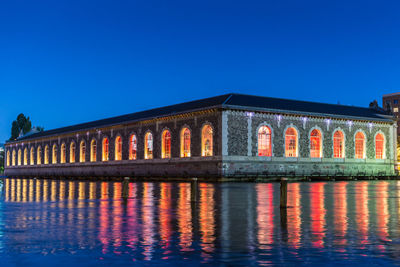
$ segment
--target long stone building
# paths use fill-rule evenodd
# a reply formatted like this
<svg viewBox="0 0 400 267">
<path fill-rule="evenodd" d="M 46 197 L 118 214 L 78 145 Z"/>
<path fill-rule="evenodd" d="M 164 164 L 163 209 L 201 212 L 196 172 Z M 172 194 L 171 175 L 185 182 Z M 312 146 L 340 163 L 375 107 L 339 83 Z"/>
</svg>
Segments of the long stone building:
<svg viewBox="0 0 400 267">
<path fill-rule="evenodd" d="M 12 177 L 136 177 L 178 178 L 193 177 L 214 179 L 265 178 L 288 176 L 306 177 L 311 176 L 347 177 L 368 176 L 391 176 L 395 174 L 396 154 L 396 137 L 397 125 L 392 116 L 379 109 L 309 102 L 236 94 L 229 94 L 219 96 L 71 126 L 28 135 L 6 143 L 6 158 L 5 175 Z"/>
</svg>

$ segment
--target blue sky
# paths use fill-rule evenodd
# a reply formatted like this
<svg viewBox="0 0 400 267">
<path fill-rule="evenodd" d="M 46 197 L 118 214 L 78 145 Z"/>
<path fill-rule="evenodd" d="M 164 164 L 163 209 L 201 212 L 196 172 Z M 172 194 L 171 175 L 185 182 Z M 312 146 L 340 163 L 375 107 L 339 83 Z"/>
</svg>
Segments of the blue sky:
<svg viewBox="0 0 400 267">
<path fill-rule="evenodd" d="M 132 1 L 86 1 L 60 0 L 42 1 L 0 0 L 0 89 L 2 100 L 0 119 L 0 142 L 9 138 L 12 120 L 21 112 L 30 116 L 33 124 L 50 129 L 175 103 L 232 92 L 305 100 L 365 106 L 374 99 L 381 101 L 382 94 L 400 91 L 400 3 L 388 1 L 268 1 L 154 1 L 150 0 Z"/>
</svg>

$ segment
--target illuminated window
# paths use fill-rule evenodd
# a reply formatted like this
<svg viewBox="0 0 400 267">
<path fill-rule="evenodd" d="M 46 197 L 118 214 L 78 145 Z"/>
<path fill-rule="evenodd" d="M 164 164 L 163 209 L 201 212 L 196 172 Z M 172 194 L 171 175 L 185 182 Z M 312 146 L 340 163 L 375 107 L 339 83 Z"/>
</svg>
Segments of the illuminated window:
<svg viewBox="0 0 400 267">
<path fill-rule="evenodd" d="M 109 143 L 108 138 L 103 138 L 102 145 L 102 161 L 108 161 L 109 159 Z"/>
<path fill-rule="evenodd" d="M 22 163 L 22 152 L 20 148 L 18 151 L 18 165 L 19 167 Z"/>
<path fill-rule="evenodd" d="M 181 157 L 190 157 L 191 155 L 191 133 L 189 129 L 187 128 L 183 128 L 181 131 L 181 139 L 180 137 L 181 143 L 180 141 L 181 147 Z"/>
<path fill-rule="evenodd" d="M 30 165 L 34 165 L 35 164 L 34 161 L 35 163 L 34 158 L 34 147 L 31 147 L 30 152 Z"/>
<path fill-rule="evenodd" d="M 122 160 L 122 138 L 119 136 L 117 136 L 115 140 L 115 160 L 117 161 Z"/>
<path fill-rule="evenodd" d="M 393 112 L 397 113 L 398 111 L 398 107 L 394 107 L 393 110 Z"/>
<path fill-rule="evenodd" d="M 66 146 L 64 142 L 61 146 L 61 153 L 60 157 L 61 161 L 62 164 L 66 163 Z"/>
<path fill-rule="evenodd" d="M 76 147 L 75 142 L 71 142 L 70 147 L 70 163 L 75 163 Z"/>
<path fill-rule="evenodd" d="M 52 164 L 57 164 L 58 158 L 57 160 L 57 155 L 58 151 L 57 147 L 54 143 L 52 150 Z"/>
<path fill-rule="evenodd" d="M 363 133 L 358 131 L 355 137 L 355 158 L 360 159 L 366 158 L 365 157 L 365 137 Z"/>
<path fill-rule="evenodd" d="M 333 140 L 333 148 L 334 158 L 344 158 L 344 135 L 342 131 L 338 130 L 334 133 Z"/>
<path fill-rule="evenodd" d="M 383 134 L 379 133 L 378 133 L 375 138 L 375 149 L 376 159 L 384 159 L 385 157 L 385 139 Z"/>
<path fill-rule="evenodd" d="M 10 152 L 11 151 L 7 150 L 6 165 L 6 166 L 10 166 Z"/>
<path fill-rule="evenodd" d="M 15 166 L 16 164 L 16 152 L 17 151 L 13 150 L 12 155 L 12 166 Z"/>
<path fill-rule="evenodd" d="M 213 156 L 213 130 L 211 126 L 209 125 L 204 125 L 202 129 L 202 156 Z"/>
<path fill-rule="evenodd" d="M 136 160 L 137 158 L 137 140 L 136 135 L 132 134 L 130 137 L 129 148 L 129 159 L 132 160 Z"/>
<path fill-rule="evenodd" d="M 42 164 L 42 151 L 40 145 L 37 149 L 37 165 L 38 165 Z"/>
<path fill-rule="evenodd" d="M 28 148 L 25 148 L 24 151 L 24 156 L 23 165 L 28 165 Z"/>
<path fill-rule="evenodd" d="M 269 157 L 272 155 L 271 138 L 271 131 L 269 127 L 265 126 L 261 126 L 258 131 L 258 156 L 265 156 Z"/>
<path fill-rule="evenodd" d="M 96 162 L 97 160 L 97 142 L 94 138 L 91 142 L 91 148 L 90 161 L 92 162 Z"/>
<path fill-rule="evenodd" d="M 316 129 L 315 129 L 311 132 L 310 137 L 310 157 L 313 158 L 321 158 L 322 156 L 322 140 L 320 131 Z"/>
<path fill-rule="evenodd" d="M 80 161 L 81 163 L 85 162 L 86 158 L 86 146 L 85 141 L 82 140 L 80 144 Z"/>
<path fill-rule="evenodd" d="M 164 130 L 162 134 L 162 152 L 161 154 L 162 158 L 171 158 L 171 136 L 170 131 L 166 130 Z"/>
<path fill-rule="evenodd" d="M 145 136 L 145 153 L 144 158 L 147 159 L 152 159 L 153 157 L 153 137 L 151 133 L 149 131 Z"/>
<path fill-rule="evenodd" d="M 44 164 L 49 164 L 49 146 L 47 145 L 46 144 L 45 149 Z"/>
<path fill-rule="evenodd" d="M 295 128 L 291 127 L 286 130 L 285 137 L 285 156 L 288 157 L 297 157 L 298 155 L 298 149 L 297 132 Z"/>
</svg>

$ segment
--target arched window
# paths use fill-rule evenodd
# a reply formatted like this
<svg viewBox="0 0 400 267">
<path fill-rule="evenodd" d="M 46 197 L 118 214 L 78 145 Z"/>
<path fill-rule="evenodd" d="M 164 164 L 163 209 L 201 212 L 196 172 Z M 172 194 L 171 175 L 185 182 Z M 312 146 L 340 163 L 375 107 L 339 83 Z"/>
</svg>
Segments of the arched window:
<svg viewBox="0 0 400 267">
<path fill-rule="evenodd" d="M 310 157 L 313 158 L 321 158 L 322 156 L 322 140 L 321 133 L 319 130 L 315 129 L 311 132 L 310 137 Z"/>
<path fill-rule="evenodd" d="M 213 130 L 211 126 L 209 125 L 204 125 L 202 129 L 202 156 L 213 156 Z"/>
<path fill-rule="evenodd" d="M 151 133 L 149 131 L 145 136 L 145 153 L 144 158 L 147 159 L 152 159 L 153 157 L 153 137 Z"/>
<path fill-rule="evenodd" d="M 269 127 L 265 126 L 261 126 L 258 131 L 258 156 L 265 156 L 269 157 L 272 156 L 271 137 L 271 131 Z"/>
<path fill-rule="evenodd" d="M 161 154 L 162 158 L 171 158 L 171 136 L 170 131 L 166 130 L 164 130 L 162 134 L 162 149 Z"/>
<path fill-rule="evenodd" d="M 61 162 L 59 162 L 63 164 L 66 163 L 66 147 L 65 143 L 62 143 L 61 148 L 61 154 L 60 156 Z"/>
<path fill-rule="evenodd" d="M 108 138 L 104 137 L 106 138 L 103 138 L 102 145 L 102 161 L 108 161 L 109 159 L 109 143 Z"/>
<path fill-rule="evenodd" d="M 37 165 L 41 165 L 42 163 L 42 152 L 41 147 L 40 145 L 37 149 Z"/>
<path fill-rule="evenodd" d="M 355 136 L 355 158 L 360 159 L 366 158 L 365 157 L 365 137 L 363 133 L 361 132 L 357 132 L 357 133 Z"/>
<path fill-rule="evenodd" d="M 44 164 L 49 164 L 49 147 L 47 144 L 45 147 L 45 153 Z"/>
<path fill-rule="evenodd" d="M 18 165 L 19 167 L 22 163 L 22 152 L 20 148 L 18 151 Z"/>
<path fill-rule="evenodd" d="M 34 161 L 35 163 L 34 158 L 34 147 L 31 147 L 30 152 L 30 165 L 34 165 L 35 164 Z"/>
<path fill-rule="evenodd" d="M 80 161 L 81 163 L 85 162 L 86 158 L 86 146 L 85 141 L 82 140 L 80 144 Z"/>
<path fill-rule="evenodd" d="M 57 146 L 58 145 L 54 144 L 52 150 L 52 164 L 57 164 L 58 159 L 57 158 L 58 151 Z"/>
<path fill-rule="evenodd" d="M 75 163 L 76 147 L 75 142 L 71 142 L 70 147 L 70 161 L 68 162 L 72 163 Z"/>
<path fill-rule="evenodd" d="M 91 147 L 90 151 L 91 151 L 90 157 L 90 161 L 92 162 L 96 162 L 97 160 L 97 142 L 94 138 L 91 142 Z"/>
<path fill-rule="evenodd" d="M 115 160 L 117 161 L 122 160 L 122 138 L 119 136 L 117 136 L 115 140 Z"/>
<path fill-rule="evenodd" d="M 378 133 L 375 138 L 375 155 L 376 159 L 384 159 L 385 157 L 385 138 L 383 134 L 382 133 Z"/>
<path fill-rule="evenodd" d="M 24 151 L 24 156 L 23 165 L 28 165 L 28 148 L 25 148 Z"/>
<path fill-rule="evenodd" d="M 17 151 L 13 150 L 12 155 L 12 166 L 15 166 L 16 164 L 16 152 Z"/>
<path fill-rule="evenodd" d="M 334 133 L 333 138 L 333 148 L 334 158 L 344 158 L 344 135 L 342 131 L 338 130 Z"/>
<path fill-rule="evenodd" d="M 137 140 L 136 135 L 132 134 L 130 137 L 129 146 L 129 159 L 132 160 L 136 160 L 137 158 Z"/>
<path fill-rule="evenodd" d="M 298 137 L 296 129 L 292 127 L 291 127 L 287 129 L 285 135 L 285 156 L 288 157 L 298 157 Z"/>
<path fill-rule="evenodd" d="M 191 133 L 189 129 L 187 128 L 183 128 L 181 131 L 181 138 L 180 136 L 181 143 L 180 141 L 181 147 L 181 151 L 180 153 L 181 157 L 190 157 L 191 155 Z"/>
<path fill-rule="evenodd" d="M 6 166 L 10 166 L 10 152 L 11 151 L 7 150 L 6 165 Z"/>
</svg>

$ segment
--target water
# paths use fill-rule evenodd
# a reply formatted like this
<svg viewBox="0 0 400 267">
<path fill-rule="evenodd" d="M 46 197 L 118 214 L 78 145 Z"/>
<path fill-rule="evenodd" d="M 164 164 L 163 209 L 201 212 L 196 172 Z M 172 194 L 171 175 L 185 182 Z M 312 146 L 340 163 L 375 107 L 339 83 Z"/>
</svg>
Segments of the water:
<svg viewBox="0 0 400 267">
<path fill-rule="evenodd" d="M 199 183 L 198 202 L 194 205 L 190 200 L 190 183 L 129 183 L 129 198 L 125 201 L 121 198 L 122 184 L 118 182 L 98 182 L 10 179 L 3 179 L 0 206 L 0 266 L 85 266 L 168 265 L 172 266 L 209 264 L 214 265 L 322 265 L 394 265 L 400 263 L 400 181 L 317 182 L 313 183 L 290 183 L 288 190 L 289 207 L 286 214 L 279 209 L 279 183 Z"/>
</svg>

